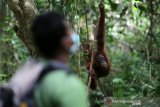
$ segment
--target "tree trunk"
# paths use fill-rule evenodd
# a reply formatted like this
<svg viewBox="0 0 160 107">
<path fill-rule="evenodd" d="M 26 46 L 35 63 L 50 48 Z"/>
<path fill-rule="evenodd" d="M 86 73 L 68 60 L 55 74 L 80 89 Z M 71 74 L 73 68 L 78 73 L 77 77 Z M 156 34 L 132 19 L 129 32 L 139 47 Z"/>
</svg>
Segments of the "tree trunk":
<svg viewBox="0 0 160 107">
<path fill-rule="evenodd" d="M 3 20 L 5 15 L 6 15 L 6 5 L 4 1 L 2 0 L 0 0 L 0 20 Z"/>
<path fill-rule="evenodd" d="M 34 0 L 7 0 L 7 3 L 9 7 L 13 12 L 16 18 L 18 24 L 18 28 L 16 32 L 18 37 L 19 37 L 20 41 L 21 39 L 23 43 L 24 43 L 28 50 L 31 56 L 36 56 L 38 55 L 38 51 L 35 49 L 34 44 L 31 37 L 32 37 L 31 31 L 30 27 L 31 29 L 32 22 L 35 17 L 38 13 L 36 6 L 34 2 Z"/>
</svg>

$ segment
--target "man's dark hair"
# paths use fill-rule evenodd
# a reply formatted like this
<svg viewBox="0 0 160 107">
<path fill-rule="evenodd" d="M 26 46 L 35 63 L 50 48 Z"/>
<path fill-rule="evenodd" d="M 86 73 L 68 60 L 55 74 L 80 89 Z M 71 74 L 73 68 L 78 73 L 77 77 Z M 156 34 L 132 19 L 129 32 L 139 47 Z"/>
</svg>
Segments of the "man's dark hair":
<svg viewBox="0 0 160 107">
<path fill-rule="evenodd" d="M 41 15 L 36 18 L 32 26 L 32 28 L 33 40 L 38 50 L 43 57 L 48 58 L 52 58 L 56 55 L 57 55 L 59 51 L 62 46 L 61 41 L 64 36 L 66 36 L 66 30 L 65 21 L 64 17 L 63 17 L 57 13 L 53 11 L 52 12 L 46 13 Z"/>
</svg>

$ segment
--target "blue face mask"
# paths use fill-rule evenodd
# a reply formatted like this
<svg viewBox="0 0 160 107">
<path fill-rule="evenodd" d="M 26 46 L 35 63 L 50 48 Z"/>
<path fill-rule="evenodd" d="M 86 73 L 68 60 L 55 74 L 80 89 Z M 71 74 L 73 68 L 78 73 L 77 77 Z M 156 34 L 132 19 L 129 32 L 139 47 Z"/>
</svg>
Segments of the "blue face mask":
<svg viewBox="0 0 160 107">
<path fill-rule="evenodd" d="M 74 32 L 72 36 L 73 44 L 71 48 L 70 47 L 70 51 L 73 55 L 74 54 L 79 50 L 79 47 L 80 39 L 78 34 Z"/>
</svg>

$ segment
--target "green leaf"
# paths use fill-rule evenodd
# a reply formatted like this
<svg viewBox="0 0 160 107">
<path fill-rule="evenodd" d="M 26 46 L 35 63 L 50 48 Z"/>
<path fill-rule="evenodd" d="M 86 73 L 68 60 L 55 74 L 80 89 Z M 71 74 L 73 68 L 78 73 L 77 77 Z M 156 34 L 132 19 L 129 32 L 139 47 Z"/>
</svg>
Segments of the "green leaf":
<svg viewBox="0 0 160 107">
<path fill-rule="evenodd" d="M 114 83 L 122 83 L 124 81 L 120 78 L 115 78 L 111 81 Z"/>
<path fill-rule="evenodd" d="M 0 74 L 0 77 L 7 77 L 7 75 L 5 74 Z"/>
<path fill-rule="evenodd" d="M 125 15 L 127 10 L 128 10 L 128 6 L 125 6 L 120 14 L 120 18 L 121 17 Z"/>
</svg>

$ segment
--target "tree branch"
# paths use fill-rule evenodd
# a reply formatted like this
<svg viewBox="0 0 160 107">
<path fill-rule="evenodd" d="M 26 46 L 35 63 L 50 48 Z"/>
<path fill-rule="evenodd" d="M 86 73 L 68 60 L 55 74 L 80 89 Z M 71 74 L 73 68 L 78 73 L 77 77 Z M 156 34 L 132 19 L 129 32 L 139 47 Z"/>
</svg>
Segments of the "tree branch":
<svg viewBox="0 0 160 107">
<path fill-rule="evenodd" d="M 33 42 L 31 38 L 32 38 L 31 29 L 30 30 L 32 23 L 32 22 L 35 17 L 38 13 L 36 6 L 34 2 L 34 0 L 7 0 L 8 5 L 9 7 L 13 12 L 15 16 L 18 23 L 19 28 L 17 34 L 17 35 L 22 41 L 25 45 L 29 51 L 31 55 L 36 54 L 37 52 L 34 47 L 34 46 Z"/>
<path fill-rule="evenodd" d="M 7 3 L 9 7 L 13 12 L 15 15 L 15 16 L 20 17 L 22 16 L 22 11 L 19 5 L 19 0 L 7 0 Z"/>
</svg>

